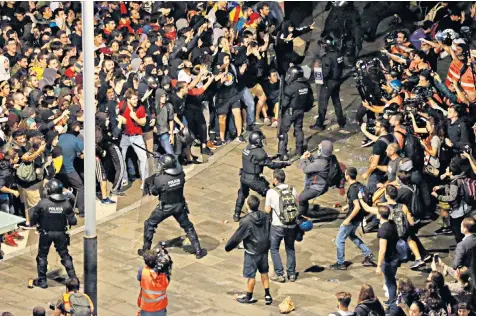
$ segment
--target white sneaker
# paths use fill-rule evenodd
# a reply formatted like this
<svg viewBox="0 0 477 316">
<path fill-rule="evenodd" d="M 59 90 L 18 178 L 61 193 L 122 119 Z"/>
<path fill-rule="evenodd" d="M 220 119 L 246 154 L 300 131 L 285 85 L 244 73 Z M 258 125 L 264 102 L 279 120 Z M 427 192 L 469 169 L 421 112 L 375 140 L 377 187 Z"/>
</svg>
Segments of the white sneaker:
<svg viewBox="0 0 477 316">
<path fill-rule="evenodd" d="M 266 126 L 270 126 L 271 124 L 271 122 L 269 118 L 267 117 L 264 119 L 264 123 Z"/>
</svg>

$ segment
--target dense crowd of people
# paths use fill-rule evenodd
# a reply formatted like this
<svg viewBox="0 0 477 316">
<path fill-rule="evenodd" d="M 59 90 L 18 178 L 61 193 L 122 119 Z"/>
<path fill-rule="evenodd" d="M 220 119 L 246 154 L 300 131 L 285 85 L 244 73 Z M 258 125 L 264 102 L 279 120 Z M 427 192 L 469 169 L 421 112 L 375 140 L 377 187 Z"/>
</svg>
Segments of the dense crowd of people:
<svg viewBox="0 0 477 316">
<path fill-rule="evenodd" d="M 383 275 L 388 301 L 379 301 L 369 283 L 362 286 L 354 313 L 348 310 L 352 295 L 346 292 L 337 292 L 338 311 L 331 315 L 384 315 L 386 310 L 392 315 L 475 315 L 475 108 L 476 96 L 475 65 L 475 3 L 465 8 L 447 2 L 438 4 L 411 30 L 399 30 L 388 34 L 380 57 L 358 60 L 355 66 L 357 86 L 363 100 L 355 117 L 365 137 L 362 147 L 373 146 L 368 168 L 361 175 L 353 166 L 342 167 L 341 192 L 347 182 L 346 205 L 341 210 L 347 214 L 336 236 L 337 261 L 329 268 L 346 271 L 345 242 L 348 237 L 364 253 L 363 265 Z M 216 149 L 232 141 L 243 143 L 262 125 L 279 128 L 284 115 L 279 108 L 281 80 L 290 69 L 299 74 L 304 57 L 294 52 L 293 39 L 313 30 L 315 25 L 300 27 L 287 20 L 277 3 L 193 2 L 117 2 L 97 1 L 95 5 L 94 32 L 96 107 L 96 170 L 98 199 L 104 204 L 114 204 L 111 195 L 121 196 L 133 181 L 140 179 L 142 189 L 147 178 L 154 173 L 148 161 L 154 155 L 171 154 L 181 165 L 205 163 L 204 156 L 212 156 Z M 0 58 L 0 211 L 25 217 L 24 229 L 36 229 L 29 217 L 45 193 L 45 184 L 53 179 L 61 181 L 64 193 L 80 217 L 84 216 L 83 148 L 84 106 L 83 89 L 82 20 L 80 2 L 24 2 L 6 1 L 1 8 L 1 44 L 5 52 Z M 256 270 L 262 275 L 267 305 L 272 303 L 268 273 L 268 254 L 270 250 L 275 273 L 269 280 L 276 282 L 297 282 L 295 245 L 304 235 L 293 221 L 282 216 L 284 193 L 288 197 L 286 205 L 291 211 L 296 200 L 297 217 L 312 217 L 308 201 L 328 191 L 333 149 L 332 142 L 322 142 L 317 155 L 303 151 L 302 115 L 301 122 L 295 121 L 295 134 L 302 139 L 296 154 L 301 157 L 300 166 L 307 175 L 306 187 L 302 195 L 286 184 L 285 172 L 276 169 L 273 176 L 274 188 L 260 193 L 266 197 L 265 214 L 258 213 L 259 201 L 254 195 L 248 198 L 246 205 L 250 217 L 240 219 L 241 205 L 233 218 L 241 224 L 225 250 L 230 251 L 243 241 L 246 252 L 244 275 L 248 280 L 246 295 L 237 298 L 240 303 L 254 303 L 253 292 Z M 442 226 L 435 234 L 453 236 L 457 245 L 453 266 L 448 266 L 425 249 L 417 234 L 422 224 L 435 219 L 436 209 L 441 216 Z M 355 28 L 352 34 L 342 35 L 337 46 L 333 38 L 325 40 L 331 52 L 346 55 L 348 64 L 355 63 L 363 43 Z M 397 269 L 412 258 L 409 269 L 421 269 L 430 262 L 432 271 L 425 285 L 415 284 L 408 278 L 396 278 Z M 380 253 L 374 254 L 355 233 L 365 222 L 365 233 L 377 232 Z M 22 233 L 14 230 L 2 236 L 4 244 L 14 248 Z M 317 127 L 324 129 L 328 98 L 321 99 Z M 446 78 L 438 76 L 438 62 L 442 59 L 451 59 Z M 338 78 L 333 78 L 335 92 L 328 95 L 340 110 Z M 279 249 L 283 239 L 287 255 L 287 268 L 282 266 Z M 351 2 L 337 5 L 330 10 L 355 10 Z M 192 146 L 198 146 L 203 158 L 193 155 Z M 346 119 L 340 111 L 339 126 L 344 129 Z M 284 98 L 294 107 L 291 95 Z M 325 64 L 324 77 L 331 71 Z M 288 157 L 285 143 L 282 156 Z M 332 67 L 345 67 L 339 62 Z"/>
</svg>

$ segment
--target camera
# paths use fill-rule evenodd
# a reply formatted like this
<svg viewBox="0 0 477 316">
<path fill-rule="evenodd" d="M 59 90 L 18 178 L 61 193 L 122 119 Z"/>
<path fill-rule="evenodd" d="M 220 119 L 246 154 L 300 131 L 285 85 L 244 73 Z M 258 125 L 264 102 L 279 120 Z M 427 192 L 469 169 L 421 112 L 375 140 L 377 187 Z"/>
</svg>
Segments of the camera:
<svg viewBox="0 0 477 316">
<path fill-rule="evenodd" d="M 155 268 L 154 266 L 154 271 L 158 273 L 163 273 L 170 277 L 172 272 L 172 268 L 173 262 L 166 248 L 166 246 L 165 242 L 160 242 L 158 246 L 159 247 L 155 249 L 157 258 Z"/>
<path fill-rule="evenodd" d="M 466 146 L 462 146 L 460 150 L 460 154 L 467 153 L 470 155 L 472 155 L 472 150 L 470 146 L 471 145 L 464 145 Z"/>
<path fill-rule="evenodd" d="M 394 31 L 387 34 L 386 35 L 384 39 L 384 45 L 386 49 L 388 49 L 392 46 L 397 44 L 396 40 L 398 31 Z"/>
</svg>

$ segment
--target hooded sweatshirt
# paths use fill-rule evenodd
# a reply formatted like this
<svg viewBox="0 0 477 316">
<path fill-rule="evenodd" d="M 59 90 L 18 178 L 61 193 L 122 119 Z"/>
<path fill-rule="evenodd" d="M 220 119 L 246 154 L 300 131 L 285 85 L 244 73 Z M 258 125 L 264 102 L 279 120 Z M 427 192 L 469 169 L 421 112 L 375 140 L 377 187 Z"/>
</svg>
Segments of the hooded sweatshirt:
<svg viewBox="0 0 477 316">
<path fill-rule="evenodd" d="M 327 179 L 330 168 L 329 162 L 332 155 L 333 149 L 333 144 L 329 141 L 323 141 L 320 143 L 321 147 L 321 153 L 317 157 L 313 157 L 313 156 L 308 159 L 300 159 L 300 167 L 305 174 L 305 187 L 313 189 L 322 192 L 322 195 L 327 189 Z"/>
<path fill-rule="evenodd" d="M 5 68 L 5 60 L 9 60 L 8 59 L 6 56 L 2 55 L 0 55 L 0 81 L 9 80 L 10 78 L 10 65 L 9 68 Z"/>
<path fill-rule="evenodd" d="M 461 191 L 464 189 L 459 187 L 459 182 L 462 182 L 466 177 L 464 173 L 455 176 L 451 176 L 451 181 L 449 184 L 440 186 L 441 189 L 444 189 L 444 194 L 437 197 L 438 201 L 447 202 L 451 205 L 452 209 L 450 213 L 451 218 L 458 218 L 463 216 L 467 214 L 472 210 L 472 206 L 467 204 L 462 197 L 463 192 Z"/>
<path fill-rule="evenodd" d="M 385 312 L 379 300 L 375 299 L 369 299 L 371 300 L 366 300 L 357 305 L 355 309 L 355 315 L 358 316 L 368 316 L 368 315 L 370 311 L 374 311 L 377 315 L 381 316 L 385 316 Z"/>
<path fill-rule="evenodd" d="M 255 211 L 249 213 L 240 220 L 239 227 L 232 237 L 228 241 L 224 249 L 228 252 L 235 248 L 243 241 L 245 251 L 253 255 L 257 255 L 266 254 L 270 247 L 270 235 L 269 231 L 270 227 L 270 221 L 267 215 L 260 211 Z"/>
<path fill-rule="evenodd" d="M 155 93 L 155 113 L 156 115 L 155 126 L 157 130 L 157 134 L 160 135 L 170 132 L 169 126 L 169 122 L 174 119 L 174 109 L 171 103 L 167 102 L 162 108 L 160 105 L 160 99 L 166 92 L 162 89 L 157 89 Z"/>
</svg>

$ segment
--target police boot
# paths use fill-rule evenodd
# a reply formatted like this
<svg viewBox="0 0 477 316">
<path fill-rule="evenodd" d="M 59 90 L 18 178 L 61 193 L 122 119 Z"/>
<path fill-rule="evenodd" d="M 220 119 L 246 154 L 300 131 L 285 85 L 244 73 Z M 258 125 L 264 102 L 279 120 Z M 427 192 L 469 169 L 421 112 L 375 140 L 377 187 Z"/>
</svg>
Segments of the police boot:
<svg viewBox="0 0 477 316">
<path fill-rule="evenodd" d="M 33 285 L 37 287 L 43 288 L 44 289 L 48 288 L 47 280 L 45 279 L 44 279 L 37 278 L 33 280 Z"/>
<path fill-rule="evenodd" d="M 199 240 L 196 232 L 194 228 L 190 228 L 186 233 L 187 237 L 188 237 L 191 243 L 191 244 L 195 251 L 196 259 L 200 259 L 206 256 L 207 255 L 207 251 L 208 250 L 201 248 Z"/>
<path fill-rule="evenodd" d="M 234 213 L 233 218 L 234 222 L 239 222 L 240 220 L 240 213 Z"/>
<path fill-rule="evenodd" d="M 137 250 L 139 256 L 143 256 L 146 251 L 151 249 L 152 244 L 147 242 L 145 242 L 143 246 L 143 248 L 139 249 L 138 248 L 138 252 Z"/>
<path fill-rule="evenodd" d="M 287 150 L 287 143 L 282 135 L 280 135 L 279 138 L 278 147 L 278 151 L 280 155 L 280 160 L 283 161 L 287 161 L 289 160 L 289 156 Z"/>
</svg>

